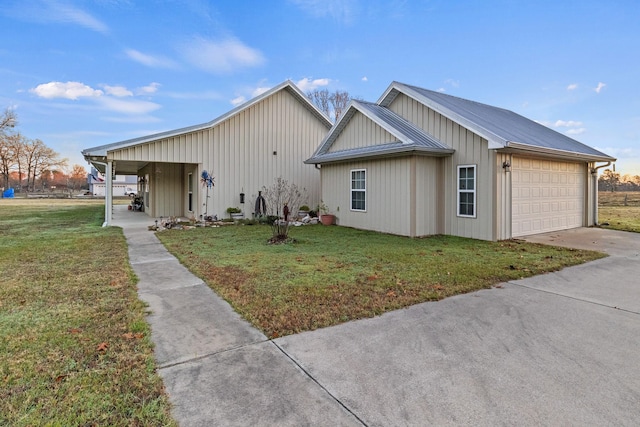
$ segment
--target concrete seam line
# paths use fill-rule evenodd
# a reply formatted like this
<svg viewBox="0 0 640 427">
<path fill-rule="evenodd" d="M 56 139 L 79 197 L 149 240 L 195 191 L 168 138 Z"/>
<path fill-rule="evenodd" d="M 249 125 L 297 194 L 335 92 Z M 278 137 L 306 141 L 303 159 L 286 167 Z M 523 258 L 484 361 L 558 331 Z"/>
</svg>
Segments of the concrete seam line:
<svg viewBox="0 0 640 427">
<path fill-rule="evenodd" d="M 140 293 L 152 294 L 156 294 L 158 292 L 174 290 L 190 288 L 191 287 L 202 286 L 206 286 L 205 282 L 200 281 L 200 282 L 190 284 L 182 285 L 171 287 L 158 289 L 154 288 L 152 293 L 151 291 L 139 290 Z M 139 281 L 137 285 L 140 286 L 140 283 L 144 283 L 146 281 Z"/>
<path fill-rule="evenodd" d="M 626 309 L 619 307 L 597 302 L 562 294 L 548 290 L 541 289 L 509 281 L 505 283 L 507 283 L 516 286 L 549 294 L 577 301 L 613 309 L 629 313 L 638 315 L 640 313 L 632 310 Z"/>
<path fill-rule="evenodd" d="M 291 356 L 282 348 L 276 343 L 272 340 L 268 340 L 279 350 L 293 363 L 310 379 L 316 384 L 345 410 L 360 422 L 364 426 L 369 426 L 340 400 L 335 396 L 303 367 Z"/>
<path fill-rule="evenodd" d="M 159 370 L 169 368 L 196 361 L 228 352 L 233 351 L 254 345 L 264 343 L 271 340 L 265 339 L 263 340 L 249 343 L 233 347 L 223 350 L 215 352 L 204 354 L 199 356 L 195 356 L 191 358 L 157 366 Z"/>
<path fill-rule="evenodd" d="M 159 258 L 150 260 L 142 261 L 138 261 L 134 262 L 130 261 L 131 266 L 132 265 L 147 264 L 157 262 L 173 261 L 177 261 L 178 260 L 174 257 L 170 257 L 172 258 Z"/>
</svg>

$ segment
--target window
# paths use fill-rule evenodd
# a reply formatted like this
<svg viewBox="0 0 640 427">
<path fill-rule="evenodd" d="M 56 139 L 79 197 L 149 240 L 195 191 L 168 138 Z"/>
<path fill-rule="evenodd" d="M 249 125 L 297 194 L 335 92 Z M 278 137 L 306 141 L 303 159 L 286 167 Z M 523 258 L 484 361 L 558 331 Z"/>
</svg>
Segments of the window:
<svg viewBox="0 0 640 427">
<path fill-rule="evenodd" d="M 463 217 L 476 217 L 476 212 L 475 208 L 476 202 L 476 188 L 475 184 L 476 178 L 476 166 L 462 165 L 464 166 L 458 166 L 458 189 L 457 193 L 458 197 L 458 210 L 457 215 Z"/>
<path fill-rule="evenodd" d="M 351 210 L 356 211 L 366 211 L 366 170 L 362 169 L 358 170 L 351 170 Z"/>
</svg>

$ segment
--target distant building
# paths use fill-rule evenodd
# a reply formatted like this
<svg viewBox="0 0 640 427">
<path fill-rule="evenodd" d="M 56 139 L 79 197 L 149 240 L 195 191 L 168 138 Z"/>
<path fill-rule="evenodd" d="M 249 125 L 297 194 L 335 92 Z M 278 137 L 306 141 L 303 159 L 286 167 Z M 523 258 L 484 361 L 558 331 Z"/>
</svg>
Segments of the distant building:
<svg viewBox="0 0 640 427">
<path fill-rule="evenodd" d="M 115 175 L 113 182 L 113 196 L 126 196 L 132 193 L 137 193 L 137 177 L 134 175 Z M 105 197 L 106 193 L 106 180 L 103 174 L 102 174 L 96 169 L 92 167 L 88 178 L 89 190 L 94 196 Z"/>
</svg>

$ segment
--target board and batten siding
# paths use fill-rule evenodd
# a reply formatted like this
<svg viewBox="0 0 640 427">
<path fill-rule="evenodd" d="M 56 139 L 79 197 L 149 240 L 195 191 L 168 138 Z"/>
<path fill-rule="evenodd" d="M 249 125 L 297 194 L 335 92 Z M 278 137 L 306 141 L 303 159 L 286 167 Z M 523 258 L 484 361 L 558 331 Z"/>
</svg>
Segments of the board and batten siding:
<svg viewBox="0 0 640 427">
<path fill-rule="evenodd" d="M 409 209 L 410 197 L 410 161 L 408 157 L 388 159 L 352 162 L 324 165 L 322 171 L 323 202 L 336 217 L 336 221 L 338 225 L 401 235 L 410 235 L 411 213 Z M 350 210 L 351 182 L 351 172 L 355 169 L 366 169 L 366 212 L 354 211 Z"/>
<path fill-rule="evenodd" d="M 404 94 L 399 94 L 389 107 L 392 111 L 416 125 L 428 133 L 455 150 L 452 156 L 443 158 L 442 173 L 442 194 L 441 199 L 444 203 L 444 209 L 442 221 L 443 227 L 443 233 L 457 236 L 487 240 L 496 240 L 495 226 L 493 218 L 495 200 L 494 196 L 496 165 L 496 151 L 488 149 L 488 141 L 437 112 Z M 476 165 L 476 218 L 457 217 L 457 169 L 458 165 Z"/>
<path fill-rule="evenodd" d="M 329 152 L 335 152 L 345 150 L 377 145 L 392 142 L 400 142 L 397 138 L 387 131 L 379 126 L 375 125 L 370 119 L 360 112 L 356 112 L 351 118 L 348 123 L 330 147 Z"/>
<path fill-rule="evenodd" d="M 164 163 L 197 164 L 196 179 L 197 198 L 194 193 L 195 217 L 204 213 L 206 198 L 206 188 L 199 183 L 201 171 L 206 170 L 215 177 L 215 186 L 209 193 L 208 215 L 217 215 L 220 219 L 226 216 L 227 207 L 240 207 L 247 217 L 251 217 L 258 191 L 270 186 L 276 178 L 281 177 L 305 190 L 308 198 L 302 202 L 314 207 L 320 200 L 320 184 L 319 171 L 312 165 L 307 165 L 303 162 L 311 156 L 328 131 L 327 127 L 291 94 L 286 90 L 281 90 L 211 127 L 122 149 L 109 153 L 113 160 L 152 162 L 155 168 Z M 182 206 L 181 215 L 187 215 L 187 171 L 183 167 L 175 183 L 159 178 L 153 181 L 158 187 L 153 195 L 159 204 L 161 200 L 167 205 L 159 205 L 155 215 L 174 210 L 175 202 L 160 195 L 166 191 L 178 191 Z M 245 204 L 240 203 L 240 192 L 245 193 Z"/>
</svg>

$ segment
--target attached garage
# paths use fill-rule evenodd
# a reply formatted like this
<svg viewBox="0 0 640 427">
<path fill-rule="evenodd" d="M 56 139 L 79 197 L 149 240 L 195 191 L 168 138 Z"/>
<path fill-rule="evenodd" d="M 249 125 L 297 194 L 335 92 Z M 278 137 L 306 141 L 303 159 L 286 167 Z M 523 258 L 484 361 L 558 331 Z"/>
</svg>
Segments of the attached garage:
<svg viewBox="0 0 640 427">
<path fill-rule="evenodd" d="M 512 162 L 512 236 L 514 237 L 580 227 L 585 225 L 585 200 L 587 189 L 587 179 L 586 162 L 579 163 L 522 157 L 514 156 Z"/>
</svg>

